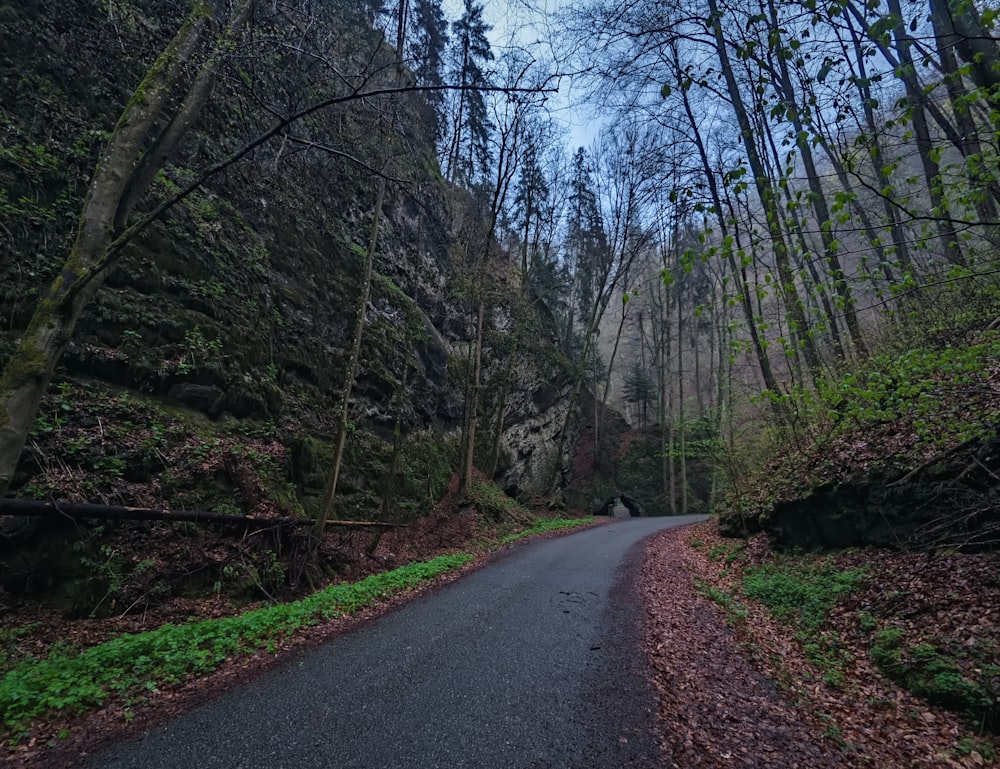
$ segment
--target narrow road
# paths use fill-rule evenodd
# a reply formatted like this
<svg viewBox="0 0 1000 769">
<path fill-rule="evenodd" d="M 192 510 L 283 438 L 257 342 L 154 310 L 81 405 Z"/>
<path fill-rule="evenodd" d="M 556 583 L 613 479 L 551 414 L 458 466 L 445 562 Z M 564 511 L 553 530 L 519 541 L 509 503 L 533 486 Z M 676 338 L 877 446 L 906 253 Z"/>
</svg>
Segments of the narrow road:
<svg viewBox="0 0 1000 769">
<path fill-rule="evenodd" d="M 639 640 L 642 609 L 633 590 L 641 554 L 640 541 L 658 531 L 703 518 L 627 518 L 559 538 L 538 540 L 517 547 L 497 562 L 319 648 L 291 656 L 285 664 L 133 742 L 121 744 L 90 760 L 92 769 L 457 769 L 617 769 L 659 766 L 654 727 L 657 702 Z"/>
</svg>

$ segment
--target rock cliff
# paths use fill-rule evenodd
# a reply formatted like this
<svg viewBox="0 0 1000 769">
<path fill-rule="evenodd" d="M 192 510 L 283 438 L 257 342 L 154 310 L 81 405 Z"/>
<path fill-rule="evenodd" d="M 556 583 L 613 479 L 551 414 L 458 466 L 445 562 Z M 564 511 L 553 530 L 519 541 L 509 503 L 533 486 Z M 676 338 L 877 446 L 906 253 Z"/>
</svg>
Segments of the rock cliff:
<svg viewBox="0 0 1000 769">
<path fill-rule="evenodd" d="M 82 318 L 25 453 L 13 493 L 163 506 L 303 509 L 320 494 L 360 291 L 362 257 L 370 233 L 378 153 L 389 146 L 394 180 L 385 199 L 361 359 L 351 410 L 352 423 L 343 484 L 343 514 L 419 514 L 443 491 L 455 460 L 463 412 L 465 355 L 475 326 L 459 252 L 466 234 L 456 222 L 477 215 L 471 194 L 445 183 L 438 170 L 424 102 L 411 94 L 392 103 L 397 118 L 389 138 L 376 136 L 388 102 L 344 104 L 268 143 L 185 199 L 138 237 Z M 59 3 L 0 4 L 0 222 L 0 327 L 0 365 L 7 358 L 42 288 L 53 278 L 66 253 L 89 175 L 122 105 L 179 21 L 174 2 Z M 501 448 L 496 474 L 510 492 L 528 495 L 545 490 L 557 461 L 553 456 L 571 388 L 565 363 L 555 352 L 540 316 L 531 321 L 537 341 L 510 366 L 502 361 L 511 333 L 499 319 L 519 290 L 513 278 L 498 285 L 485 354 L 490 392 L 480 416 L 483 468 L 494 445 Z M 276 11 L 258 20 L 245 42 L 248 54 L 230 62 L 196 128 L 153 185 L 152 198 L 163 197 L 266 125 L 273 110 L 292 108 L 329 85 L 330 72 L 277 46 L 299 18 Z M 347 62 L 389 60 L 392 53 L 350 8 L 334 3 L 328 11 L 346 32 L 326 48 Z"/>
</svg>

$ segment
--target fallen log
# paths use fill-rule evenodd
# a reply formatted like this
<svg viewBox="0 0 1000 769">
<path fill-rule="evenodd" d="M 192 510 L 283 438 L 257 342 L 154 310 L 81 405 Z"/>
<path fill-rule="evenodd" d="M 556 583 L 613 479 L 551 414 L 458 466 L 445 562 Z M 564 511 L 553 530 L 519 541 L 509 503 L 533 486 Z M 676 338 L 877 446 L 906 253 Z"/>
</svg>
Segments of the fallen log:
<svg viewBox="0 0 1000 769">
<path fill-rule="evenodd" d="M 2 499 L 0 503 L 0 515 L 24 517 L 52 517 L 61 516 L 78 519 L 123 520 L 181 522 L 242 526 L 252 528 L 264 528 L 274 526 L 315 526 L 315 519 L 288 517 L 267 518 L 185 510 L 175 511 L 157 509 L 87 503 L 64 503 L 34 500 Z M 409 526 L 405 524 L 373 521 L 327 520 L 326 524 L 332 526 L 373 527 L 389 528 Z"/>
</svg>

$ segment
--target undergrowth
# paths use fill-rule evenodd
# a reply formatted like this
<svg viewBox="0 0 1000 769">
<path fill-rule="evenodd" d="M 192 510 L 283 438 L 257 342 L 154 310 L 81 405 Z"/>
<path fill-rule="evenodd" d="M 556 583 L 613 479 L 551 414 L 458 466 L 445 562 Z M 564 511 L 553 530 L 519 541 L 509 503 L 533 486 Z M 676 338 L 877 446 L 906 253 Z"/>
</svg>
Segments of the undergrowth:
<svg viewBox="0 0 1000 769">
<path fill-rule="evenodd" d="M 1000 404 L 995 397 L 996 373 L 1000 367 L 1000 332 L 992 326 L 1000 310 L 1000 293 L 995 286 L 961 283 L 899 303 L 900 313 L 907 312 L 906 323 L 888 326 L 880 338 L 869 340 L 870 352 L 839 363 L 809 386 L 798 385 L 783 393 L 764 391 L 758 401 L 761 411 L 743 436 L 734 436 L 734 444 L 726 458 L 730 487 L 716 510 L 727 534 L 753 533 L 767 524 L 776 505 L 800 499 L 824 484 L 850 483 L 883 471 L 889 477 L 901 477 L 964 444 L 993 436 L 1000 416 Z M 950 308 L 962 308 L 952 319 L 942 311 Z"/>
<path fill-rule="evenodd" d="M 140 702 L 145 695 L 166 684 L 174 684 L 215 670 L 230 658 L 262 650 L 275 653 L 280 643 L 301 629 L 335 617 L 354 613 L 383 599 L 466 564 L 474 557 L 462 552 L 412 564 L 350 584 L 334 585 L 298 601 L 255 609 L 238 616 L 189 622 L 181 625 L 168 624 L 146 633 L 124 635 L 82 651 L 66 647 L 53 649 L 45 659 L 26 659 L 9 671 L 0 682 L 0 717 L 15 741 L 23 736 L 30 721 L 57 711 L 82 712 L 102 705 L 113 696 L 123 697 L 127 706 Z"/>
<path fill-rule="evenodd" d="M 486 480 L 478 474 L 474 474 L 470 482 L 466 495 L 467 501 L 475 505 L 486 517 L 495 521 L 512 521 L 520 523 L 526 522 L 527 512 L 524 507 L 495 484 Z"/>
<path fill-rule="evenodd" d="M 872 661 L 885 675 L 921 698 L 958 713 L 980 728 L 996 732 L 1000 727 L 1000 689 L 995 682 L 1000 681 L 1000 667 L 981 663 L 976 681 L 964 676 L 951 655 L 931 643 L 912 644 L 907 642 L 902 629 L 891 626 L 876 633 L 870 652 Z M 988 682 L 994 682 L 991 688 Z"/>
<path fill-rule="evenodd" d="M 236 616 L 165 625 L 144 633 L 123 635 L 82 651 L 67 644 L 55 645 L 44 658 L 23 658 L 15 662 L 7 655 L 6 673 L 0 681 L 0 718 L 13 744 L 27 736 L 32 723 L 58 712 L 81 713 L 97 708 L 112 700 L 124 701 L 127 719 L 131 708 L 162 687 L 211 673 L 232 658 L 257 652 L 276 653 L 284 642 L 300 630 L 336 617 L 352 614 L 379 601 L 467 564 L 475 557 L 468 553 L 458 553 L 415 563 L 349 584 L 332 585 L 302 600 L 255 609 Z M 594 517 L 578 519 L 537 519 L 531 527 L 486 545 L 490 550 L 534 534 L 559 530 L 594 522 Z M 12 631 L 0 637 L 0 647 L 16 643 L 18 632 Z"/>
<path fill-rule="evenodd" d="M 572 519 L 557 518 L 549 519 L 538 519 L 532 527 L 521 532 L 507 536 L 500 540 L 500 545 L 505 545 L 531 535 L 559 530 L 592 523 L 596 520 L 593 516 L 584 518 Z"/>
<path fill-rule="evenodd" d="M 840 597 L 860 587 L 866 578 L 865 570 L 858 568 L 843 570 L 828 562 L 814 563 L 786 559 L 775 563 L 771 563 L 747 570 L 743 578 L 743 589 L 746 597 L 761 602 L 780 620 L 794 625 L 801 631 L 812 633 L 820 627 Z"/>
<path fill-rule="evenodd" d="M 844 596 L 862 587 L 867 579 L 866 570 L 859 568 L 842 570 L 828 561 L 803 561 L 789 556 L 776 562 L 749 569 L 744 573 L 742 584 L 744 595 L 749 599 L 759 601 L 779 620 L 795 628 L 795 637 L 801 644 L 806 657 L 819 668 L 823 683 L 835 688 L 844 685 L 846 669 L 854 659 L 835 630 L 821 629 L 834 608 Z"/>
</svg>

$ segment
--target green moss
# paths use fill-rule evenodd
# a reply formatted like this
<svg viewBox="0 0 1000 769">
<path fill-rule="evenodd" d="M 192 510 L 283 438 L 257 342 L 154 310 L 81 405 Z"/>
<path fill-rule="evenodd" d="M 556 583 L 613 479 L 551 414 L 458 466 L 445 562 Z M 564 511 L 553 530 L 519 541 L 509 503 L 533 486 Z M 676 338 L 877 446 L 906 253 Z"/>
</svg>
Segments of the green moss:
<svg viewBox="0 0 1000 769">
<path fill-rule="evenodd" d="M 210 3 L 199 0 L 193 4 L 191 12 L 185 20 L 177 34 L 155 60 L 133 93 L 116 124 L 115 133 L 128 126 L 135 110 L 147 107 L 150 103 L 150 93 L 154 90 L 162 90 L 170 83 L 164 82 L 168 72 L 173 67 L 178 55 L 178 50 L 189 35 L 195 34 L 194 27 L 212 18 L 212 11 Z"/>
<path fill-rule="evenodd" d="M 1000 703 L 995 694 L 990 692 L 986 682 L 1000 673 L 1000 668 L 990 665 L 975 666 L 976 678 L 965 675 L 954 658 L 935 645 L 926 643 L 913 646 L 907 644 L 902 630 L 898 628 L 886 628 L 876 634 L 870 650 L 871 659 L 884 674 L 919 697 L 960 714 L 971 722 L 996 732 L 1000 727 Z"/>
<path fill-rule="evenodd" d="M 19 348 L 8 360 L 0 380 L 0 391 L 9 392 L 21 387 L 33 381 L 39 381 L 44 377 L 46 369 L 46 357 L 43 350 L 26 336 Z M 0 418 L 2 418 L 2 411 L 0 411 Z"/>
<path fill-rule="evenodd" d="M 495 521 L 504 521 L 511 520 L 520 522 L 527 520 L 529 515 L 528 511 L 515 500 L 508 496 L 496 485 L 477 477 L 473 477 L 470 482 L 467 494 L 468 501 L 472 502 L 484 515 Z"/>
</svg>

